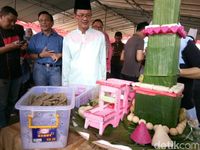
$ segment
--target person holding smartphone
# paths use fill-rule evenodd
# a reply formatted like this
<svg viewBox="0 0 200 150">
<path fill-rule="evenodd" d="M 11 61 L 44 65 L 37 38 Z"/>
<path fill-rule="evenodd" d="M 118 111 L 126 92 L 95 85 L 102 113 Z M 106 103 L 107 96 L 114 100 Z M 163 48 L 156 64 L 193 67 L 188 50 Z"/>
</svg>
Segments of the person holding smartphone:
<svg viewBox="0 0 200 150">
<path fill-rule="evenodd" d="M 20 52 L 26 48 L 25 44 L 20 43 L 20 37 L 16 30 L 14 29 L 15 23 L 17 20 L 18 14 L 15 9 L 9 6 L 4 6 L 0 11 L 0 128 L 4 127 L 4 126 L 8 125 L 9 120 L 11 112 L 14 110 L 14 106 L 17 100 L 21 83 L 21 75 L 20 56 Z"/>
</svg>

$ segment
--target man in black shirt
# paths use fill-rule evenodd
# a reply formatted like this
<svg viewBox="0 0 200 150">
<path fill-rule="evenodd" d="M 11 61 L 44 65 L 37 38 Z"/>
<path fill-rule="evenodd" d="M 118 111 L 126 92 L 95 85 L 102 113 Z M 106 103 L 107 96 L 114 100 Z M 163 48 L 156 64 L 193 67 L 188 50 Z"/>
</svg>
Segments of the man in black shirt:
<svg viewBox="0 0 200 150">
<path fill-rule="evenodd" d="M 200 121 L 200 99 L 198 83 L 197 81 L 194 85 L 193 83 L 193 79 L 197 78 L 199 76 L 195 77 L 194 75 L 187 76 L 187 74 L 184 75 L 182 71 L 180 72 L 181 77 L 178 80 L 178 82 L 184 83 L 185 87 L 183 93 L 184 97 L 182 99 L 181 103 L 182 107 L 186 108 L 187 110 L 191 109 L 195 106 L 199 123 Z M 200 68 L 200 51 L 196 45 L 195 44 L 193 38 L 189 37 L 186 37 L 186 39 L 180 39 L 182 40 L 181 42 L 186 44 L 185 47 L 180 50 L 180 56 L 179 61 L 180 65 L 180 69 L 184 69 L 191 68 L 195 69 L 196 66 L 196 70 L 194 70 L 194 73 L 198 71 L 197 67 L 198 68 Z M 184 45 L 183 43 L 182 45 Z"/>
<path fill-rule="evenodd" d="M 27 48 L 20 42 L 20 38 L 17 32 L 15 31 L 14 26 L 17 19 L 18 14 L 17 14 L 16 10 L 11 7 L 7 6 L 4 6 L 0 11 L 0 128 L 6 126 L 9 120 L 10 114 L 13 109 L 14 111 L 14 107 L 16 100 L 17 100 L 20 87 L 21 68 L 20 67 L 20 50 Z"/>
<path fill-rule="evenodd" d="M 120 78 L 120 77 L 122 66 L 123 65 L 120 59 L 121 54 L 123 49 L 124 49 L 124 43 L 122 43 L 122 33 L 120 32 L 116 32 L 115 35 L 115 42 L 110 45 L 112 45 L 113 53 L 112 51 L 111 66 L 111 77 L 114 78 Z"/>
</svg>

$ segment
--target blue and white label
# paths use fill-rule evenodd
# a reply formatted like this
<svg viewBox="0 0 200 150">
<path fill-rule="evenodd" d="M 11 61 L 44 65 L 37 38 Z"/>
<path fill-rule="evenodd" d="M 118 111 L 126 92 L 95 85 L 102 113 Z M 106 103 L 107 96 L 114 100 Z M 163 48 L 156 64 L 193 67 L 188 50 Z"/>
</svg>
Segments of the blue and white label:
<svg viewBox="0 0 200 150">
<path fill-rule="evenodd" d="M 49 142 L 56 141 L 57 139 L 56 134 L 57 136 L 56 132 L 56 128 L 50 129 L 45 129 L 35 128 L 37 129 L 32 129 L 32 140 L 34 143 L 43 142 Z"/>
</svg>

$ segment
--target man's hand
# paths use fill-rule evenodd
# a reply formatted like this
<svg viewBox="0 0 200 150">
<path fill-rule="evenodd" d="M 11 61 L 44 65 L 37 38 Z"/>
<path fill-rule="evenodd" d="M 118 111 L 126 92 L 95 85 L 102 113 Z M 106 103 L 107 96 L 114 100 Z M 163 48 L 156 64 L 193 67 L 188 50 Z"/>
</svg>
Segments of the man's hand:
<svg viewBox="0 0 200 150">
<path fill-rule="evenodd" d="M 20 49 L 21 45 L 20 45 L 19 41 L 14 42 L 9 44 L 6 44 L 5 47 L 9 48 L 11 50 Z"/>
<path fill-rule="evenodd" d="M 53 50 L 48 50 L 47 47 L 45 47 L 40 54 L 40 57 L 53 57 L 54 53 L 55 54 Z"/>
<path fill-rule="evenodd" d="M 62 54 L 60 53 L 53 53 L 54 54 L 50 57 L 54 60 L 52 61 L 56 61 L 54 62 L 58 61 L 62 56 Z"/>
<path fill-rule="evenodd" d="M 8 52 L 22 48 L 21 47 L 21 46 L 19 42 L 20 41 L 15 41 L 15 42 L 4 45 L 6 46 L 0 47 L 0 54 Z"/>
<path fill-rule="evenodd" d="M 28 47 L 28 43 L 26 42 L 24 43 L 20 43 L 20 47 L 21 45 L 20 49 L 24 51 L 25 49 L 26 51 Z"/>
</svg>

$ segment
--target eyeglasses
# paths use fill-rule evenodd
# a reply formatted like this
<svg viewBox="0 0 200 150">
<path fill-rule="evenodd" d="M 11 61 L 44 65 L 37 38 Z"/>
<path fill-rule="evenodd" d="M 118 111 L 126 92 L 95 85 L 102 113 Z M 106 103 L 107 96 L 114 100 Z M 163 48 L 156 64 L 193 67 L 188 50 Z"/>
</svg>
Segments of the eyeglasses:
<svg viewBox="0 0 200 150">
<path fill-rule="evenodd" d="M 76 14 L 76 16 L 78 16 L 80 18 L 85 18 L 83 17 L 90 18 L 91 18 L 92 14 Z"/>
<path fill-rule="evenodd" d="M 42 20 L 43 19 L 39 20 L 38 19 L 39 23 L 46 22 L 51 22 L 51 21 L 46 19 Z"/>
</svg>

